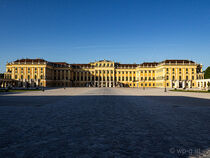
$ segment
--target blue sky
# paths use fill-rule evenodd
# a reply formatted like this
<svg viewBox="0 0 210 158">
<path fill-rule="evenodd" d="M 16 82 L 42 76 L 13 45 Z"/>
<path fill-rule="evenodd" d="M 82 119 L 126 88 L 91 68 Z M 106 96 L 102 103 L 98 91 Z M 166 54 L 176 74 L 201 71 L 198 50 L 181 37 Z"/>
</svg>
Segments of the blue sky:
<svg viewBox="0 0 210 158">
<path fill-rule="evenodd" d="M 22 58 L 43 58 L 50 61 L 65 61 L 69 63 L 86 63 L 97 60 L 104 59 L 112 60 L 124 63 L 141 63 L 145 61 L 161 61 L 165 59 L 189 59 L 203 64 L 205 68 L 210 65 L 210 0 L 111 0 L 22 0 L 18 1 L 14 0 L 0 0 L 0 72 L 5 71 L 5 65 L 7 61 L 11 61 Z"/>
</svg>

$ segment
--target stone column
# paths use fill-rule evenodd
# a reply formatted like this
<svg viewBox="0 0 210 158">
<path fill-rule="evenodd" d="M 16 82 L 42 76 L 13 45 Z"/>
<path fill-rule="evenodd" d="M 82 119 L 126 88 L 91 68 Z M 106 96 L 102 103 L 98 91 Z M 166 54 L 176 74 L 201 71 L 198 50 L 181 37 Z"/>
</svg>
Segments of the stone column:
<svg viewBox="0 0 210 158">
<path fill-rule="evenodd" d="M 58 80 L 58 70 L 56 70 L 56 80 Z"/>
<path fill-rule="evenodd" d="M 101 87 L 103 87 L 104 81 L 104 70 L 102 68 L 101 73 Z"/>
<path fill-rule="evenodd" d="M 60 80 L 62 80 L 63 80 L 62 75 L 62 70 L 60 70 Z M 62 82 L 63 81 L 61 81 L 61 82 Z"/>
<path fill-rule="evenodd" d="M 40 79 L 40 69 L 41 68 L 37 67 L 37 79 Z"/>
<path fill-rule="evenodd" d="M 66 75 L 67 77 L 66 73 L 66 70 L 64 70 L 64 80 L 66 80 Z"/>
<path fill-rule="evenodd" d="M 100 81 L 101 74 L 99 69 L 98 71 L 98 87 L 100 87 L 100 83 L 101 79 Z"/>
<path fill-rule="evenodd" d="M 12 67 L 12 79 L 15 79 L 15 69 L 16 68 Z"/>
<path fill-rule="evenodd" d="M 130 85 L 130 71 L 126 71 L 128 72 L 128 81 Z"/>
<path fill-rule="evenodd" d="M 79 87 L 81 83 L 81 71 L 78 72 L 79 78 L 79 82 L 78 80 L 79 83 Z"/>
<path fill-rule="evenodd" d="M 182 81 L 182 87 L 185 88 L 185 81 Z"/>
<path fill-rule="evenodd" d="M 132 81 L 134 81 L 134 74 L 132 70 Z"/>
<path fill-rule="evenodd" d="M 185 71 L 184 67 L 182 70 L 182 80 L 186 80 L 186 75 L 185 77 L 184 79 L 184 74 L 187 74 L 183 71 Z"/>
<path fill-rule="evenodd" d="M 71 80 L 70 82 L 71 78 L 70 70 L 68 70 L 68 78 L 69 88 L 71 85 L 70 86 L 71 82 Z"/>
<path fill-rule="evenodd" d="M 85 80 L 85 76 L 86 78 L 87 76 L 86 73 L 87 75 L 86 71 L 83 71 L 83 81 L 85 84 L 86 87 L 87 79 L 87 78 Z"/>
<path fill-rule="evenodd" d="M 28 78 L 26 77 L 28 77 L 27 73 L 28 75 L 27 68 L 26 66 L 23 71 L 24 75 L 24 79 L 28 80 Z"/>
</svg>

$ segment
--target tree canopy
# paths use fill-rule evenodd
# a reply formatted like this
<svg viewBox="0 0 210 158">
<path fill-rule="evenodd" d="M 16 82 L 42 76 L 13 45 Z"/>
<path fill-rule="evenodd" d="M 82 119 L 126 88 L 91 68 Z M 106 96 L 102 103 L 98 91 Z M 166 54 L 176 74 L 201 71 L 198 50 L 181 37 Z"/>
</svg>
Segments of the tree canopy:
<svg viewBox="0 0 210 158">
<path fill-rule="evenodd" d="M 210 79 L 210 67 L 209 67 L 205 70 L 204 75 L 205 80 L 206 79 Z"/>
</svg>

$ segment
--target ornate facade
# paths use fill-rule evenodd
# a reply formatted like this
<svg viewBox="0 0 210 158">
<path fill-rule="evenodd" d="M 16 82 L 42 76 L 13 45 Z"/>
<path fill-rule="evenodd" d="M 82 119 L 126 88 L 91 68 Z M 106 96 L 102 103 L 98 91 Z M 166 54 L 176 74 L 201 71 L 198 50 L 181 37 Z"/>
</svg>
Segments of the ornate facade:
<svg viewBox="0 0 210 158">
<path fill-rule="evenodd" d="M 7 63 L 5 76 L 6 75 L 11 79 L 18 81 L 18 86 L 22 86 L 26 87 L 30 86 L 59 87 L 157 87 L 180 88 L 193 88 L 197 87 L 196 80 L 199 79 L 203 79 L 202 65 L 196 63 L 192 61 L 186 60 L 167 60 L 160 62 L 156 62 L 137 64 L 123 64 L 116 62 L 105 60 L 94 62 L 87 64 L 70 64 L 63 62 L 51 62 L 41 59 L 22 59 L 9 63 Z"/>
</svg>

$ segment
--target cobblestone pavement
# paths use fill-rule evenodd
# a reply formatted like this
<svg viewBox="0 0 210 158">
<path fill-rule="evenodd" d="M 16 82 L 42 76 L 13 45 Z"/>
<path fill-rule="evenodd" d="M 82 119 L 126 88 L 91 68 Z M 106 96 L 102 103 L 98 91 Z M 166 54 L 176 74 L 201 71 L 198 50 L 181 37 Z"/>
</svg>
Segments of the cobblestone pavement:
<svg viewBox="0 0 210 158">
<path fill-rule="evenodd" d="M 51 158 L 57 157 L 106 158 L 113 158 L 135 157 L 150 158 L 203 157 L 210 157 L 210 94 L 174 92 L 164 93 L 162 89 L 146 89 L 144 92 L 142 89 L 114 88 L 68 88 L 66 89 L 51 89 L 44 92 L 31 92 L 11 94 L 0 94 L 0 157 L 4 158 L 9 157 L 13 158 L 18 157 L 32 158 L 47 157 Z"/>
</svg>

